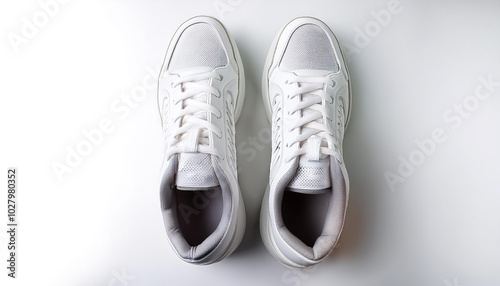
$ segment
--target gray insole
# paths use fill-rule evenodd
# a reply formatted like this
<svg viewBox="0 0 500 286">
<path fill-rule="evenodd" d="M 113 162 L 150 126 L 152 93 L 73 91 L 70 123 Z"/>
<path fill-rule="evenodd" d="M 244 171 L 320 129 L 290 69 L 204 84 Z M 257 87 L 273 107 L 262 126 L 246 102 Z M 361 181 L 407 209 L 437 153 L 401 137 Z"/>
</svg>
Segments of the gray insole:
<svg viewBox="0 0 500 286">
<path fill-rule="evenodd" d="M 196 246 L 200 244 L 211 234 L 215 231 L 221 219 L 223 208 L 223 201 L 221 188 L 219 187 L 211 190 L 197 191 L 187 191 L 175 190 L 175 192 L 177 203 L 177 211 L 179 226 L 184 237 L 189 245 Z"/>
</svg>

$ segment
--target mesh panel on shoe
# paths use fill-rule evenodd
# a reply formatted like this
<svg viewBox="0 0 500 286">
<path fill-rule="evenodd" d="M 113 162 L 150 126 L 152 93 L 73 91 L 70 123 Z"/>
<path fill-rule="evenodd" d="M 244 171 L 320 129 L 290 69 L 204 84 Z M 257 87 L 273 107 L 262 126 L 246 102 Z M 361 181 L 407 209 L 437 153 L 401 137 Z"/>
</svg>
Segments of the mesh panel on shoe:
<svg viewBox="0 0 500 286">
<path fill-rule="evenodd" d="M 323 29 L 318 26 L 311 24 L 305 24 L 296 29 L 292 34 L 290 38 L 279 66 L 283 71 L 306 70 L 327 70 L 337 72 L 339 68 L 332 45 L 327 35 Z"/>
<path fill-rule="evenodd" d="M 329 168 L 324 166 L 314 166 L 300 165 L 298 168 L 296 173 L 292 180 L 288 186 L 288 188 L 307 190 L 320 190 L 332 187 L 331 186 L 331 181 Z"/>
<path fill-rule="evenodd" d="M 170 70 L 179 70 L 198 67 L 209 67 L 214 68 L 224 66 L 227 64 L 227 56 L 216 29 L 212 26 L 206 23 L 198 23 L 192 25 L 185 29 L 180 37 L 173 53 L 169 67 Z"/>
<path fill-rule="evenodd" d="M 212 163 L 210 154 L 198 153 L 183 153 L 178 155 L 178 169 L 176 179 L 176 184 L 179 189 L 204 188 L 218 186 L 219 182 Z"/>
</svg>

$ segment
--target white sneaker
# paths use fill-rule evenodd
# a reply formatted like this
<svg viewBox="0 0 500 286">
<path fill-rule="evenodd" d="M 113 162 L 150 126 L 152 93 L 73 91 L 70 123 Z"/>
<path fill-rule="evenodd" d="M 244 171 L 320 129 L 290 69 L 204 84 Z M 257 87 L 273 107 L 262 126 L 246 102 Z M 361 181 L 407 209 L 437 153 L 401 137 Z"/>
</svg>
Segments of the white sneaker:
<svg viewBox="0 0 500 286">
<path fill-rule="evenodd" d="M 244 99 L 244 74 L 241 59 L 234 41 L 230 38 L 226 29 L 219 21 L 213 18 L 200 16 L 188 20 L 180 26 L 171 40 L 159 77 L 158 102 L 165 141 L 165 153 L 161 173 L 160 199 L 164 222 L 170 243 L 177 255 L 184 261 L 195 264 L 209 264 L 219 261 L 233 252 L 241 241 L 245 227 L 245 210 L 238 183 L 237 173 L 235 139 L 235 123 L 241 111 Z"/>
<path fill-rule="evenodd" d="M 260 227 L 264 243 L 270 252 L 283 264 L 290 267 L 307 267 L 319 263 L 332 251 L 338 240 L 343 226 L 349 193 L 349 181 L 342 153 L 342 142 L 350 111 L 350 88 L 348 72 L 338 42 L 329 27 L 318 19 L 304 17 L 293 20 L 283 28 L 272 45 L 266 63 L 263 76 L 263 92 L 264 102 L 272 127 L 272 154 L 269 183 L 262 205 Z"/>
</svg>

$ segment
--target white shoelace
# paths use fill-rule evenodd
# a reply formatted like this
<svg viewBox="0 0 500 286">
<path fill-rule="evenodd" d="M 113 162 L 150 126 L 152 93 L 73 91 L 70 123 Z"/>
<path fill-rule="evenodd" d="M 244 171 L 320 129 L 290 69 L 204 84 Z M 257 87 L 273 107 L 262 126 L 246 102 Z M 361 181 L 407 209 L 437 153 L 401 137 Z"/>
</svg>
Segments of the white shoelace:
<svg viewBox="0 0 500 286">
<path fill-rule="evenodd" d="M 330 103 L 333 99 L 324 91 L 324 86 L 331 83 L 332 87 L 335 83 L 330 79 L 326 77 L 298 76 L 292 76 L 287 82 L 287 84 L 296 84 L 297 88 L 294 94 L 289 94 L 289 100 L 300 96 L 300 102 L 290 108 L 288 115 L 292 115 L 297 112 L 300 112 L 300 119 L 291 122 L 288 127 L 288 131 L 291 132 L 295 129 L 300 128 L 300 134 L 287 144 L 290 146 L 297 143 L 301 146 L 295 151 L 290 153 L 288 158 L 284 158 L 288 162 L 298 156 L 306 155 L 313 160 L 318 160 L 329 155 L 335 157 L 341 162 L 341 157 L 337 150 L 328 146 L 328 142 L 332 142 L 333 146 L 338 146 L 336 139 L 326 124 L 326 120 L 334 120 L 331 116 L 327 114 L 326 108 L 322 104 L 323 100 Z M 344 120 L 344 116 L 340 116 L 340 120 Z M 345 123 L 341 122 L 342 126 Z"/>
<path fill-rule="evenodd" d="M 211 133 L 220 138 L 223 132 L 214 124 L 206 120 L 209 112 L 218 118 L 222 117 L 221 111 L 212 105 L 207 103 L 207 97 L 213 94 L 218 97 L 221 96 L 220 92 L 215 88 L 206 84 L 210 79 L 217 80 L 221 80 L 221 76 L 217 72 L 212 71 L 208 72 L 204 72 L 183 76 L 181 76 L 172 83 L 172 87 L 181 86 L 181 92 L 177 95 L 173 105 L 182 104 L 181 110 L 173 115 L 174 124 L 180 120 L 180 125 L 170 137 L 167 141 L 167 147 L 166 155 L 169 157 L 175 154 L 189 152 L 197 152 L 210 154 L 220 156 L 220 152 L 209 144 L 209 134 Z"/>
</svg>

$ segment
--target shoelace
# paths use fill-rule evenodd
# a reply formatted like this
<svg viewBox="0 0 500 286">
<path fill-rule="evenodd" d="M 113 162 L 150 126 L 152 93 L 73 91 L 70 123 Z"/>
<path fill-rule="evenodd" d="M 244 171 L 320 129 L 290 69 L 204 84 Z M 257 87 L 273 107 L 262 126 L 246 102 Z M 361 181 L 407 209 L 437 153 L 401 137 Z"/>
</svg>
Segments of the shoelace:
<svg viewBox="0 0 500 286">
<path fill-rule="evenodd" d="M 290 108 L 287 115 L 292 115 L 297 112 L 301 114 L 300 119 L 291 122 L 288 127 L 289 132 L 299 128 L 301 133 L 288 143 L 290 146 L 297 143 L 300 144 L 299 149 L 290 153 L 289 157 L 284 159 L 288 162 L 297 156 L 307 155 L 309 159 L 318 160 L 329 155 L 334 157 L 341 161 L 341 157 L 337 150 L 328 146 L 328 142 L 331 142 L 334 146 L 338 146 L 336 139 L 326 124 L 326 120 L 334 120 L 326 113 L 326 109 L 322 104 L 323 100 L 330 103 L 332 99 L 324 90 L 325 85 L 330 84 L 333 86 L 335 83 L 330 79 L 326 77 L 292 76 L 287 82 L 287 84 L 296 84 L 297 88 L 294 93 L 289 95 L 289 100 L 300 96 L 300 102 Z M 344 120 L 344 116 L 340 116 L 340 120 Z M 345 123 L 341 122 L 342 126 Z"/>
<path fill-rule="evenodd" d="M 173 132 L 167 141 L 167 147 L 166 155 L 169 157 L 175 154 L 187 152 L 196 152 L 212 154 L 218 156 L 220 152 L 209 144 L 209 134 L 211 133 L 220 138 L 223 132 L 214 124 L 206 120 L 209 112 L 218 118 L 222 117 L 221 111 L 206 102 L 207 96 L 213 94 L 218 97 L 221 96 L 220 92 L 215 88 L 205 83 L 211 79 L 218 80 L 222 79 L 221 75 L 213 71 L 205 72 L 182 76 L 172 82 L 172 87 L 181 86 L 181 91 L 175 98 L 173 105 L 182 104 L 181 110 L 174 115 L 174 124 L 180 120 L 180 127 Z"/>
</svg>

